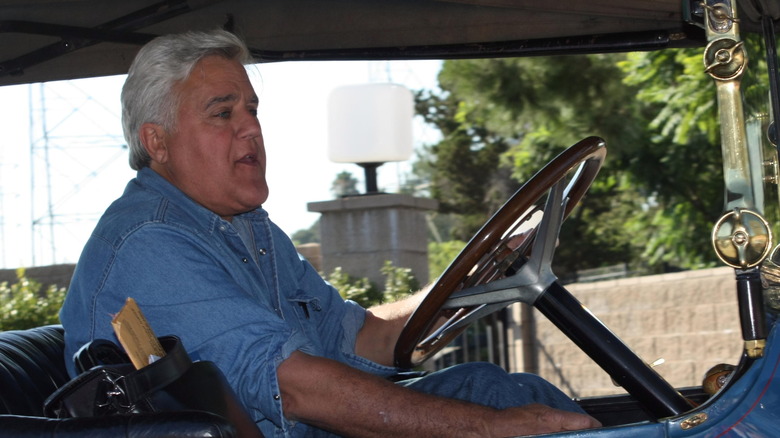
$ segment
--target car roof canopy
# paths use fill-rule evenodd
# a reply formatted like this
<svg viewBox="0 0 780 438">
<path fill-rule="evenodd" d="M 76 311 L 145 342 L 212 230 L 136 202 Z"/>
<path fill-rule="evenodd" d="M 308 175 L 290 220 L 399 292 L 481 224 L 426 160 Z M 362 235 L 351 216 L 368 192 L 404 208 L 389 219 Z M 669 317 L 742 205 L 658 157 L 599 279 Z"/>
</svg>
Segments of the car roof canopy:
<svg viewBox="0 0 780 438">
<path fill-rule="evenodd" d="M 695 0 L 399 0 L 163 0 L 0 0 L 0 85 L 89 77 L 125 73 L 140 45 L 157 35 L 222 27 L 242 35 L 260 62 L 291 60 L 413 59 L 534 55 L 556 53 L 643 50 L 679 45 L 700 44 L 702 40 L 697 28 L 687 24 L 685 9 L 699 7 Z"/>
</svg>

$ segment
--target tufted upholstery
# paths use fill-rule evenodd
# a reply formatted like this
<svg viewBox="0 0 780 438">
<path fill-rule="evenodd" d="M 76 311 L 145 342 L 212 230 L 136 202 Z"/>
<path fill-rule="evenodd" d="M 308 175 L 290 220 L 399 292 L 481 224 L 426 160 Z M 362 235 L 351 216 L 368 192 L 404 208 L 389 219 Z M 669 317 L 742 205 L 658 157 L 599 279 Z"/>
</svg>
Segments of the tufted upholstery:
<svg viewBox="0 0 780 438">
<path fill-rule="evenodd" d="M 50 419 L 42 417 L 44 400 L 54 391 L 69 380 L 65 367 L 64 356 L 64 332 L 61 326 L 54 325 L 24 330 L 0 332 L 0 437 L 51 437 L 64 438 L 80 436 L 101 437 L 131 437 L 135 438 L 166 437 L 238 437 L 235 426 L 220 416 L 203 412 L 175 412 L 96 418 Z"/>
<path fill-rule="evenodd" d="M 63 350 L 64 346 L 64 332 L 61 326 L 47 326 L 21 331 L 9 331 L 0 333 L 0 404 L 0 414 L 11 414 L 29 416 L 42 416 L 43 400 L 54 391 L 69 380 L 65 367 Z"/>
</svg>

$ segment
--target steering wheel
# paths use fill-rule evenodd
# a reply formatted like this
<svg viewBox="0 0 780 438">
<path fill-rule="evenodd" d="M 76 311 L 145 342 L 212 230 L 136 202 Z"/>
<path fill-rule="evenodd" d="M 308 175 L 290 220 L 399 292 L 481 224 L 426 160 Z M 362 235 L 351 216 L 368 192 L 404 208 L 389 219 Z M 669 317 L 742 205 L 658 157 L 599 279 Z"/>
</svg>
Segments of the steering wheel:
<svg viewBox="0 0 780 438">
<path fill-rule="evenodd" d="M 448 344 L 474 321 L 516 302 L 532 304 L 546 316 L 614 379 L 639 401 L 648 412 L 657 418 L 678 415 L 692 408 L 685 398 L 633 352 L 567 291 L 559 283 L 550 269 L 561 223 L 587 191 L 600 169 L 606 154 L 605 141 L 596 137 L 589 137 L 566 149 L 529 180 L 487 221 L 429 290 L 402 330 L 394 351 L 396 367 L 413 368 L 432 356 Z M 541 202 L 545 194 L 549 194 L 543 206 Z"/>
</svg>

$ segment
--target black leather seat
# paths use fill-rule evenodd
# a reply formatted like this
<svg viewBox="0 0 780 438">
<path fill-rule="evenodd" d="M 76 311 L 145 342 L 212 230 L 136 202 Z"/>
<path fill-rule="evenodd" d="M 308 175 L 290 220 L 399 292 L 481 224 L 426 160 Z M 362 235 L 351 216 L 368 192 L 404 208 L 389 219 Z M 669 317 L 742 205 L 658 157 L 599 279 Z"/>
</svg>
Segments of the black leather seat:
<svg viewBox="0 0 780 438">
<path fill-rule="evenodd" d="M 174 412 L 93 418 L 52 419 L 42 417 L 45 398 L 69 380 L 65 366 L 64 349 L 64 331 L 61 326 L 53 325 L 24 330 L 0 332 L 0 437 L 131 437 L 135 438 L 174 437 L 235 437 L 240 436 L 233 424 L 221 416 L 200 411 Z"/>
</svg>

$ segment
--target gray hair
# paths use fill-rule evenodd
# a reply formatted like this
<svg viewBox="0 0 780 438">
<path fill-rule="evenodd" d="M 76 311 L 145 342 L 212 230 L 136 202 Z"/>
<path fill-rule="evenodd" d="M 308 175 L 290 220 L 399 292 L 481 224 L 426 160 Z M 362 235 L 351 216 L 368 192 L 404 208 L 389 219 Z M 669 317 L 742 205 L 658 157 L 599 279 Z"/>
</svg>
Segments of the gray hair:
<svg viewBox="0 0 780 438">
<path fill-rule="evenodd" d="M 175 83 L 186 79 L 192 71 L 196 63 L 207 56 L 215 55 L 240 62 L 245 65 L 253 62 L 251 54 L 241 39 L 232 33 L 222 30 L 215 30 L 208 32 L 192 32 L 158 37 L 147 44 L 140 50 L 130 67 L 121 95 L 122 109 L 122 119 L 124 135 L 129 147 L 129 159 L 131 168 L 138 170 L 149 165 L 152 160 L 140 140 L 139 129 L 143 123 L 154 123 L 160 125 L 169 132 L 175 129 L 175 122 L 179 99 L 174 90 Z"/>
</svg>

